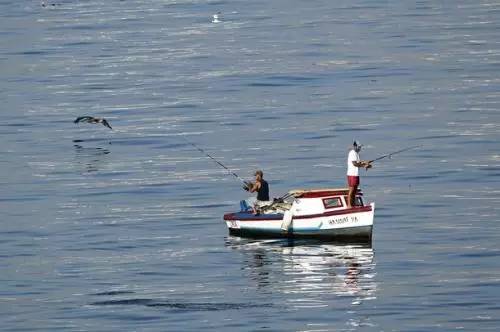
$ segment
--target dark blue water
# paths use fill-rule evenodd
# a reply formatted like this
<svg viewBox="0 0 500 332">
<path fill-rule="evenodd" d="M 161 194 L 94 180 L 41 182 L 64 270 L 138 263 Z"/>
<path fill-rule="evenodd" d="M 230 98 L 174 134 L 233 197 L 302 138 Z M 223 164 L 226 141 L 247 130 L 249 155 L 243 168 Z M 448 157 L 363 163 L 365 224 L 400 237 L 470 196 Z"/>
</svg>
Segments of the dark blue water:
<svg viewBox="0 0 500 332">
<path fill-rule="evenodd" d="M 381 1 L 88 1 L 62 0 L 42 7 L 40 1 L 0 1 L 0 172 L 0 272 L 0 329 L 7 331 L 400 331 L 497 331 L 499 324 L 500 270 L 500 144 L 500 83 L 499 4 L 491 1 L 415 2 Z M 246 197 L 238 181 L 180 137 L 195 143 L 246 179 L 258 168 L 263 169 L 274 197 L 294 188 L 344 187 L 347 146 L 355 139 L 365 144 L 361 157 L 369 159 L 412 145 L 424 146 L 376 163 L 361 179 L 367 200 L 377 204 L 372 246 L 303 242 L 245 240 L 229 237 L 221 216 L 238 208 L 238 201 Z M 115 130 L 99 125 L 71 123 L 82 114 L 106 117 Z M 212 15 L 221 11 L 221 23 L 211 23 Z"/>
</svg>

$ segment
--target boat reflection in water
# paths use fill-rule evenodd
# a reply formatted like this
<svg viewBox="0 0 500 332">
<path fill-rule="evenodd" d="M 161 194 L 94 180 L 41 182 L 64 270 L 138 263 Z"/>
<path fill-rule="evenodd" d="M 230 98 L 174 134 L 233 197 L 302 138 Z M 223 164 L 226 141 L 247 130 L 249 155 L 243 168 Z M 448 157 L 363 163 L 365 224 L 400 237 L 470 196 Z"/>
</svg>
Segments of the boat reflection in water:
<svg viewBox="0 0 500 332">
<path fill-rule="evenodd" d="M 253 240 L 234 237 L 227 237 L 227 246 L 239 251 L 243 254 L 246 269 L 250 278 L 256 282 L 257 289 L 264 292 L 270 291 L 274 292 L 278 291 L 288 295 L 286 300 L 296 308 L 329 306 L 332 298 L 345 297 L 353 305 L 359 304 L 363 301 L 374 299 L 377 288 L 374 255 L 373 249 L 370 244 L 336 244 L 303 240 Z"/>
</svg>

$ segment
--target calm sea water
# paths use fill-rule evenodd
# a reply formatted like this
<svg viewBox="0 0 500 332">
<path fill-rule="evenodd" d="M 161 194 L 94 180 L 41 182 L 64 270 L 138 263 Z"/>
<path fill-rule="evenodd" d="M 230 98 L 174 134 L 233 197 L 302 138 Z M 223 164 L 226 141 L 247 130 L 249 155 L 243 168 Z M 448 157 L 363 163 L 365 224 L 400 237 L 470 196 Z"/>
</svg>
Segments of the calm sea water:
<svg viewBox="0 0 500 332">
<path fill-rule="evenodd" d="M 2 331 L 454 331 L 498 331 L 500 306 L 500 133 L 500 5 L 493 1 L 284 1 L 64 0 L 42 7 L 41 2 L 0 0 L 0 168 L 0 318 Z M 229 237 L 221 215 L 238 209 L 238 201 L 246 197 L 237 180 L 186 142 L 181 134 L 247 179 L 257 167 L 263 169 L 274 197 L 294 188 L 345 186 L 345 157 L 353 138 L 365 144 L 362 156 L 369 159 L 412 145 L 424 146 L 382 161 L 361 177 L 366 199 L 377 203 L 373 244 L 369 246 L 306 242 L 260 241 Z M 100 125 L 71 123 L 80 115 L 104 116 L 112 124 L 112 131 Z M 211 16 L 221 11 L 221 23 L 211 23 Z"/>
</svg>

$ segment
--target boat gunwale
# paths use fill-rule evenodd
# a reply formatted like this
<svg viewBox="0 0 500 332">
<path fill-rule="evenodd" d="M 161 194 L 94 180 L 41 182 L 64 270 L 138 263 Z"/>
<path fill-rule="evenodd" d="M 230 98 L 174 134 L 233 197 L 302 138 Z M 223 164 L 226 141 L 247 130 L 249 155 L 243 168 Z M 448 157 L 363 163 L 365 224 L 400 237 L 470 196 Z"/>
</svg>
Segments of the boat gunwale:
<svg viewBox="0 0 500 332">
<path fill-rule="evenodd" d="M 301 189 L 293 190 L 289 191 L 289 194 L 296 198 L 302 198 L 300 199 L 309 198 L 326 198 L 332 196 L 347 196 L 350 188 L 326 188 L 324 189 L 315 189 L 305 190 Z M 363 196 L 363 191 L 359 188 L 356 193 L 356 195 Z"/>
</svg>

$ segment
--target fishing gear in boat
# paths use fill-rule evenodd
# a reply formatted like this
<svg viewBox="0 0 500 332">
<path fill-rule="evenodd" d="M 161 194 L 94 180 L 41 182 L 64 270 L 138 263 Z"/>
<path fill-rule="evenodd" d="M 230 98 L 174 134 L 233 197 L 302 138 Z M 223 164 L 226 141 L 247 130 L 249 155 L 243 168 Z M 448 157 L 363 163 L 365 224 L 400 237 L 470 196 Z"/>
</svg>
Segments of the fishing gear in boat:
<svg viewBox="0 0 500 332">
<path fill-rule="evenodd" d="M 196 145 L 184 137 L 185 136 L 180 135 L 186 142 L 194 147 L 199 151 L 207 156 L 207 157 L 211 159 L 216 163 L 225 169 L 232 175 L 244 184 L 243 189 L 244 187 L 244 189 L 248 187 L 250 182 L 244 180 L 240 177 L 233 171 L 227 167 L 219 161 L 213 157 L 201 148 Z"/>
<path fill-rule="evenodd" d="M 376 161 L 386 158 L 391 158 L 393 155 L 398 154 L 403 152 L 421 147 L 423 146 L 421 145 L 415 145 L 417 146 L 413 146 L 402 149 L 388 154 L 383 155 L 377 158 L 368 161 L 368 164 L 370 164 Z"/>
</svg>

